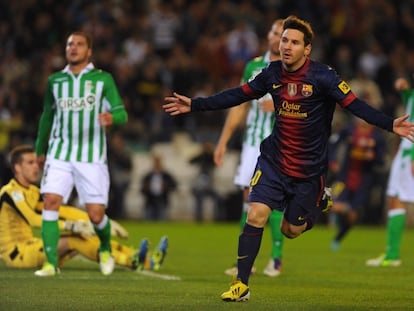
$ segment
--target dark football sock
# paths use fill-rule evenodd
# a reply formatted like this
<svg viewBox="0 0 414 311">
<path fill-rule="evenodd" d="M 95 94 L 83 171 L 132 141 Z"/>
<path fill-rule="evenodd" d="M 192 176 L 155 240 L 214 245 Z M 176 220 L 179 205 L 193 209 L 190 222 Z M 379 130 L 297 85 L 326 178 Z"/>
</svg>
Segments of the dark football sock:
<svg viewBox="0 0 414 311">
<path fill-rule="evenodd" d="M 256 257 L 260 248 L 261 241 L 263 233 L 263 228 L 254 227 L 246 223 L 240 236 L 239 235 L 238 258 L 237 262 L 238 268 L 238 277 L 244 284 L 248 285 L 249 276 L 254 263 Z"/>
</svg>

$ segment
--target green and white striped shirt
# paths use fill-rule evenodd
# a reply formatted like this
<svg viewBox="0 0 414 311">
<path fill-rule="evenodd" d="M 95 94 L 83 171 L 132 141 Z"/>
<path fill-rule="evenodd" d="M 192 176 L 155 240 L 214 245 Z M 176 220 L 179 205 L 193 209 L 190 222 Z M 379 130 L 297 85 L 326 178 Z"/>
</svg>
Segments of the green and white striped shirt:
<svg viewBox="0 0 414 311">
<path fill-rule="evenodd" d="M 246 121 L 246 130 L 244 138 L 244 143 L 249 145 L 258 147 L 263 140 L 265 138 L 270 135 L 273 127 L 274 121 L 274 112 L 263 112 L 260 108 L 258 100 L 251 100 L 250 106 Z M 242 84 L 250 80 L 254 79 L 254 77 L 260 73 L 262 69 L 266 67 L 269 63 L 269 55 L 268 53 L 263 56 L 257 57 L 250 61 L 246 66 L 243 75 L 242 80 Z M 270 93 L 264 96 L 269 98 L 271 100 Z"/>
<path fill-rule="evenodd" d="M 89 63 L 85 69 L 81 71 L 79 75 L 74 75 L 67 65 L 62 71 L 52 74 L 48 80 L 47 89 L 43 104 L 44 108 L 40 122 L 36 144 L 36 154 L 44 154 L 47 147 L 47 156 L 60 160 L 96 163 L 106 163 L 107 157 L 107 148 L 105 130 L 99 123 L 98 116 L 101 112 L 110 111 L 125 110 L 114 80 L 109 73 L 94 68 L 93 64 Z M 48 138 L 48 147 L 45 143 Z"/>
</svg>

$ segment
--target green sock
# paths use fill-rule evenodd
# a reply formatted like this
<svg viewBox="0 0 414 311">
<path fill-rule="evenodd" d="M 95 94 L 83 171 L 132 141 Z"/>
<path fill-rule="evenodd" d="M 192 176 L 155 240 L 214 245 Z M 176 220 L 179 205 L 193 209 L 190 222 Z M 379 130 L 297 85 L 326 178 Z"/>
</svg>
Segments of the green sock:
<svg viewBox="0 0 414 311">
<path fill-rule="evenodd" d="M 275 210 L 270 214 L 269 219 L 269 224 L 271 228 L 272 251 L 271 255 L 273 259 L 277 258 L 281 258 L 282 256 L 282 251 L 284 238 L 280 228 L 282 219 L 283 219 L 283 213 L 279 211 Z"/>
<path fill-rule="evenodd" d="M 386 260 L 391 259 L 391 260 L 400 259 L 400 248 L 402 239 L 402 235 L 404 230 L 406 219 L 406 213 L 405 209 L 397 209 L 389 211 L 388 215 L 387 228 L 387 239 Z"/>
<path fill-rule="evenodd" d="M 111 246 L 110 242 L 111 238 L 111 227 L 109 219 L 105 216 L 105 220 L 106 222 L 103 228 L 101 229 L 97 228 L 97 226 L 94 226 L 95 231 L 100 240 L 100 251 L 107 251 L 111 252 Z"/>
<path fill-rule="evenodd" d="M 42 228 L 41 233 L 43 241 L 44 246 L 44 250 L 48 262 L 58 268 L 58 254 L 57 250 L 60 237 L 60 233 L 58 224 L 58 220 L 50 221 L 46 220 L 42 220 Z"/>
</svg>

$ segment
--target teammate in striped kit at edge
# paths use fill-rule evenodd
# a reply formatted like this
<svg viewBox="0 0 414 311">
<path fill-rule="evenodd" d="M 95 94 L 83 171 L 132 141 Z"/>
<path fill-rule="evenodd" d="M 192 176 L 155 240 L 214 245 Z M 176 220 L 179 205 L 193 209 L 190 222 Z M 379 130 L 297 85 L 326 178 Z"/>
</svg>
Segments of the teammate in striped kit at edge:
<svg viewBox="0 0 414 311">
<path fill-rule="evenodd" d="M 40 190 L 44 200 L 44 209 L 42 215 L 42 237 L 47 261 L 40 270 L 35 271 L 36 276 L 54 276 L 59 272 L 58 265 L 57 247 L 60 235 L 58 226 L 59 212 L 59 206 L 68 200 L 72 190 L 76 187 L 80 202 L 85 208 L 100 241 L 100 252 L 99 256 L 101 272 L 105 275 L 110 275 L 114 268 L 114 260 L 111 252 L 110 237 L 111 230 L 110 223 L 105 211 L 108 202 L 109 184 L 109 173 L 107 163 L 107 146 L 105 128 L 112 125 L 120 125 L 127 122 L 128 117 L 117 88 L 113 79 L 109 73 L 96 69 L 90 61 L 92 54 L 92 39 L 88 34 L 81 32 L 73 32 L 68 38 L 66 44 L 66 57 L 68 64 L 62 71 L 53 74 L 49 77 L 36 142 L 36 152 L 38 156 L 40 167 L 44 167 Z"/>
<path fill-rule="evenodd" d="M 235 130 L 246 119 L 246 128 L 240 160 L 236 175 L 234 179 L 234 183 L 243 189 L 243 209 L 240 224 L 242 230 L 246 221 L 249 204 L 248 197 L 250 186 L 250 181 L 253 175 L 257 159 L 260 153 L 260 144 L 265 138 L 271 134 L 274 120 L 274 105 L 270 94 L 266 94 L 265 96 L 257 100 L 253 100 L 242 105 L 236 106 L 230 109 L 223 127 L 220 138 L 214 153 L 214 161 L 216 165 L 221 166 L 227 148 L 227 144 Z M 268 45 L 268 50 L 265 55 L 255 58 L 248 63 L 245 68 L 242 79 L 242 84 L 253 79 L 265 67 L 272 61 L 280 59 L 279 46 L 283 23 L 283 19 L 277 19 L 272 25 L 267 35 Z M 275 277 L 281 273 L 281 266 L 283 243 L 283 234 L 281 233 L 280 226 L 283 215 L 282 211 L 274 210 L 269 217 L 269 224 L 271 231 L 271 238 L 272 244 L 271 257 L 268 264 L 263 272 L 266 276 Z M 224 270 L 227 275 L 237 275 L 237 266 Z"/>
<path fill-rule="evenodd" d="M 250 272 L 260 248 L 264 227 L 272 210 L 276 209 L 284 212 L 281 229 L 285 236 L 292 239 L 311 229 L 315 224 L 322 210 L 326 208 L 328 200 L 323 198 L 325 183 L 328 167 L 327 149 L 333 115 L 337 104 L 348 111 L 372 124 L 406 138 L 414 143 L 414 123 L 408 121 L 409 115 L 394 119 L 375 109 L 354 95 L 347 83 L 340 78 L 332 68 L 310 59 L 314 34 L 310 24 L 294 16 L 289 16 L 284 22 L 280 46 L 281 60 L 273 62 L 252 80 L 238 87 L 232 88 L 204 98 L 191 98 L 175 93 L 171 96 L 165 98 L 164 110 L 173 116 L 191 112 L 224 109 L 239 105 L 250 100 L 260 98 L 267 93 L 271 93 L 275 108 L 275 120 L 272 133 L 262 143 L 249 197 L 250 206 L 246 223 L 239 237 L 238 254 L 238 274 L 230 289 L 221 294 L 222 301 L 240 302 L 249 300 L 250 296 L 249 280 Z"/>
</svg>

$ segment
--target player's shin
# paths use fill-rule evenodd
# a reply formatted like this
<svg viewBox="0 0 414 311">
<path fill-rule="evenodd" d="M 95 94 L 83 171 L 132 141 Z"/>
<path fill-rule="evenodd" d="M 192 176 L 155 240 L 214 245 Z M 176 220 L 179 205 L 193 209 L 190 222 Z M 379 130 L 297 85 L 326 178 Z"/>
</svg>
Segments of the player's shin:
<svg viewBox="0 0 414 311">
<path fill-rule="evenodd" d="M 102 252 L 107 251 L 111 252 L 111 246 L 110 242 L 111 238 L 111 225 L 108 217 L 106 214 L 100 224 L 94 225 L 95 231 L 100 241 L 100 251 Z"/>
<path fill-rule="evenodd" d="M 41 233 L 43 241 L 44 247 L 44 251 L 46 255 L 47 261 L 51 264 L 56 268 L 58 267 L 58 251 L 57 251 L 60 234 L 58 222 L 58 217 L 59 215 L 57 211 L 48 211 L 44 210 L 43 213 L 42 228 Z"/>
<path fill-rule="evenodd" d="M 263 233 L 263 228 L 254 227 L 246 223 L 242 232 L 239 237 L 238 255 L 237 260 L 238 269 L 238 273 L 237 277 L 245 284 L 248 285 L 249 276 L 260 247 L 262 237 Z"/>
</svg>

